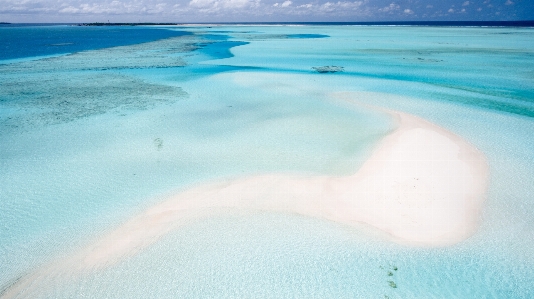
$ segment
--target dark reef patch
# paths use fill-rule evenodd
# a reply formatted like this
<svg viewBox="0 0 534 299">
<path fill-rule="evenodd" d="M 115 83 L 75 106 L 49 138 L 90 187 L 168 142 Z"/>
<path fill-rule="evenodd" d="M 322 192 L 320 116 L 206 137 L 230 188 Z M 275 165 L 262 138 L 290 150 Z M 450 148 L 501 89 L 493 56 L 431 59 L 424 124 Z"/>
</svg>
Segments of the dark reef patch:
<svg viewBox="0 0 534 299">
<path fill-rule="evenodd" d="M 13 128 L 40 125 L 38 126 L 71 122 L 83 118 L 113 112 L 120 114 L 148 109 L 163 104 L 169 104 L 186 97 L 187 93 L 178 87 L 148 83 L 134 77 L 107 73 L 94 73 L 91 72 L 70 77 L 57 75 L 44 79 L 40 76 L 25 77 L 3 83 L 0 92 L 0 104 L 14 112 L 0 117 L 0 126 Z"/>
<path fill-rule="evenodd" d="M 177 54 L 187 53 L 198 49 L 195 45 L 196 40 L 193 37 L 185 36 L 129 46 L 123 46 L 98 50 L 80 52 L 64 56 L 54 57 L 37 60 L 0 65 L 0 72 L 5 74 L 12 73 L 30 73 L 68 71 L 93 70 L 130 69 L 162 68 L 181 67 L 188 64 Z"/>
<path fill-rule="evenodd" d="M 187 94 L 179 87 L 172 85 L 149 83 L 137 77 L 123 74 L 122 70 L 135 69 L 177 68 L 187 66 L 183 57 L 196 49 L 197 38 L 191 34 L 147 43 L 81 52 L 62 56 L 29 61 L 0 64 L 0 104 L 5 111 L 0 116 L 0 127 L 17 128 L 64 123 L 87 117 L 113 112 L 121 114 L 148 109 L 162 104 L 171 103 L 184 98 Z"/>
<path fill-rule="evenodd" d="M 291 39 L 307 39 L 322 38 L 326 38 L 330 37 L 328 35 L 316 34 L 289 34 L 285 37 Z"/>
<path fill-rule="evenodd" d="M 316 72 L 321 73 L 331 73 L 342 72 L 344 71 L 344 67 L 338 66 L 322 66 L 320 67 L 312 67 Z"/>
</svg>

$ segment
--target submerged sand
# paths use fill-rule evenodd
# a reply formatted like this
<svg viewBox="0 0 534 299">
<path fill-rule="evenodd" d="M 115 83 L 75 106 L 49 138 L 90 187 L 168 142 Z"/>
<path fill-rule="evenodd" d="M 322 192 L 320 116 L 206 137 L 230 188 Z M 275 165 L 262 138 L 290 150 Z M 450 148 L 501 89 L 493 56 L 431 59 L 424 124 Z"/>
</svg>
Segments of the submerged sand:
<svg viewBox="0 0 534 299">
<path fill-rule="evenodd" d="M 399 127 L 380 142 L 369 158 L 355 174 L 344 177 L 318 176 L 264 175 L 224 181 L 198 187 L 173 195 L 125 223 L 72 257 L 36 271 L 16 282 L 2 294 L 1 298 L 12 298 L 22 293 L 30 295 L 39 289 L 39 280 L 90 271 L 112 264 L 134 254 L 185 223 L 188 219 L 208 216 L 228 208 L 261 210 L 299 214 L 311 217 L 317 217 L 352 226 L 366 224 L 383 232 L 393 240 L 405 244 L 420 246 L 445 246 L 464 240 L 473 234 L 478 224 L 488 178 L 488 167 L 483 154 L 465 140 L 423 119 L 402 112 L 388 111 Z M 358 96 L 353 92 L 336 95 L 347 102 Z"/>
</svg>

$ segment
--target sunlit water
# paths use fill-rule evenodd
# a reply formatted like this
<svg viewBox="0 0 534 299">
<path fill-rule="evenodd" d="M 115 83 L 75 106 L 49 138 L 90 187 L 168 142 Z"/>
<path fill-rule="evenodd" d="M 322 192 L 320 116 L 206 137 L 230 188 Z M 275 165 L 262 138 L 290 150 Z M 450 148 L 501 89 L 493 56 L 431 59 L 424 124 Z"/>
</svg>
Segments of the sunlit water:
<svg viewBox="0 0 534 299">
<path fill-rule="evenodd" d="M 379 140 L 393 129 L 387 116 L 361 106 L 348 105 L 333 99 L 332 92 L 362 91 L 361 103 L 405 111 L 428 119 L 467 139 L 487 155 L 491 173 L 488 195 L 478 232 L 467 241 L 445 248 L 415 248 L 398 245 L 377 237 L 369 227 L 351 228 L 331 222 L 296 215 L 229 210 L 212 217 L 194 220 L 140 253 L 106 269 L 68 277 L 52 275 L 39 283 L 35 298 L 343 298 L 533 298 L 534 236 L 534 137 L 534 72 L 534 31 L 529 28 L 489 28 L 310 26 L 161 27 L 147 28 L 106 27 L 59 27 L 0 28 L 0 40 L 10 46 L 0 50 L 0 275 L 0 291 L 38 267 L 72 253 L 168 195 L 208 181 L 270 173 L 346 175 L 356 171 Z M 313 67 L 342 66 L 343 72 L 319 73 Z"/>
</svg>

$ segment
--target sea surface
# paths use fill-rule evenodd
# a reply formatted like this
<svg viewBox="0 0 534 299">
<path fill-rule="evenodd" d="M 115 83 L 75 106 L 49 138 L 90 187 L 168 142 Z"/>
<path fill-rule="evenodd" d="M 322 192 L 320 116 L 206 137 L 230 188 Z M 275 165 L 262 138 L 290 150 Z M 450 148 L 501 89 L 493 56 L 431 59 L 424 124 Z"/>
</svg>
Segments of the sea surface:
<svg viewBox="0 0 534 299">
<path fill-rule="evenodd" d="M 167 196 L 208 182 L 271 173 L 342 176 L 355 173 L 379 142 L 396 127 L 388 116 L 368 107 L 375 106 L 404 111 L 429 120 L 468 140 L 486 155 L 490 168 L 489 188 L 478 230 L 471 238 L 452 246 L 434 248 L 399 245 L 381 237 L 370 227 L 354 228 L 305 216 L 256 211 L 228 210 L 208 218 L 194 219 L 137 254 L 107 268 L 90 270 L 80 275 L 49 275 L 34 282 L 35 290 L 18 297 L 27 298 L 534 298 L 534 63 L 534 28 L 522 27 L 378 26 L 320 25 L 233 25 L 145 26 L 0 26 L 0 297 L 11 286 L 47 264 L 60 262 L 142 211 L 162 201 Z M 357 106 L 335 100 L 334 93 L 348 91 L 359 94 Z M 319 72 L 326 68 L 337 72 Z"/>
</svg>

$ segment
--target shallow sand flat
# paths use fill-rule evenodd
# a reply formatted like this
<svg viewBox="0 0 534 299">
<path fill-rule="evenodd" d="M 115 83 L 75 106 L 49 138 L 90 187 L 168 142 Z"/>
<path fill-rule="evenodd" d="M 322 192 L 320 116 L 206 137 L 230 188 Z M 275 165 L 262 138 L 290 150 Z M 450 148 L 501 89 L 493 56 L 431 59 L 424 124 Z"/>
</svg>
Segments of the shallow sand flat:
<svg viewBox="0 0 534 299">
<path fill-rule="evenodd" d="M 16 282 L 2 294 L 1 298 L 13 298 L 20 294 L 27 297 L 53 282 L 65 282 L 64 278 L 110 265 L 136 253 L 192 218 L 205 217 L 229 208 L 266 210 L 300 214 L 312 217 L 318 217 L 344 224 L 358 226 L 363 223 L 380 230 L 399 243 L 418 246 L 444 246 L 459 242 L 469 237 L 476 230 L 487 184 L 488 169 L 484 156 L 478 150 L 461 138 L 429 122 L 414 116 L 399 112 L 387 111 L 397 122 L 398 128 L 381 141 L 370 157 L 354 175 L 345 177 L 272 175 L 264 175 L 224 181 L 196 187 L 172 196 L 130 220 L 72 257 L 42 268 Z M 340 93 L 335 96 L 344 101 L 361 100 L 365 98 L 365 93 Z"/>
</svg>

